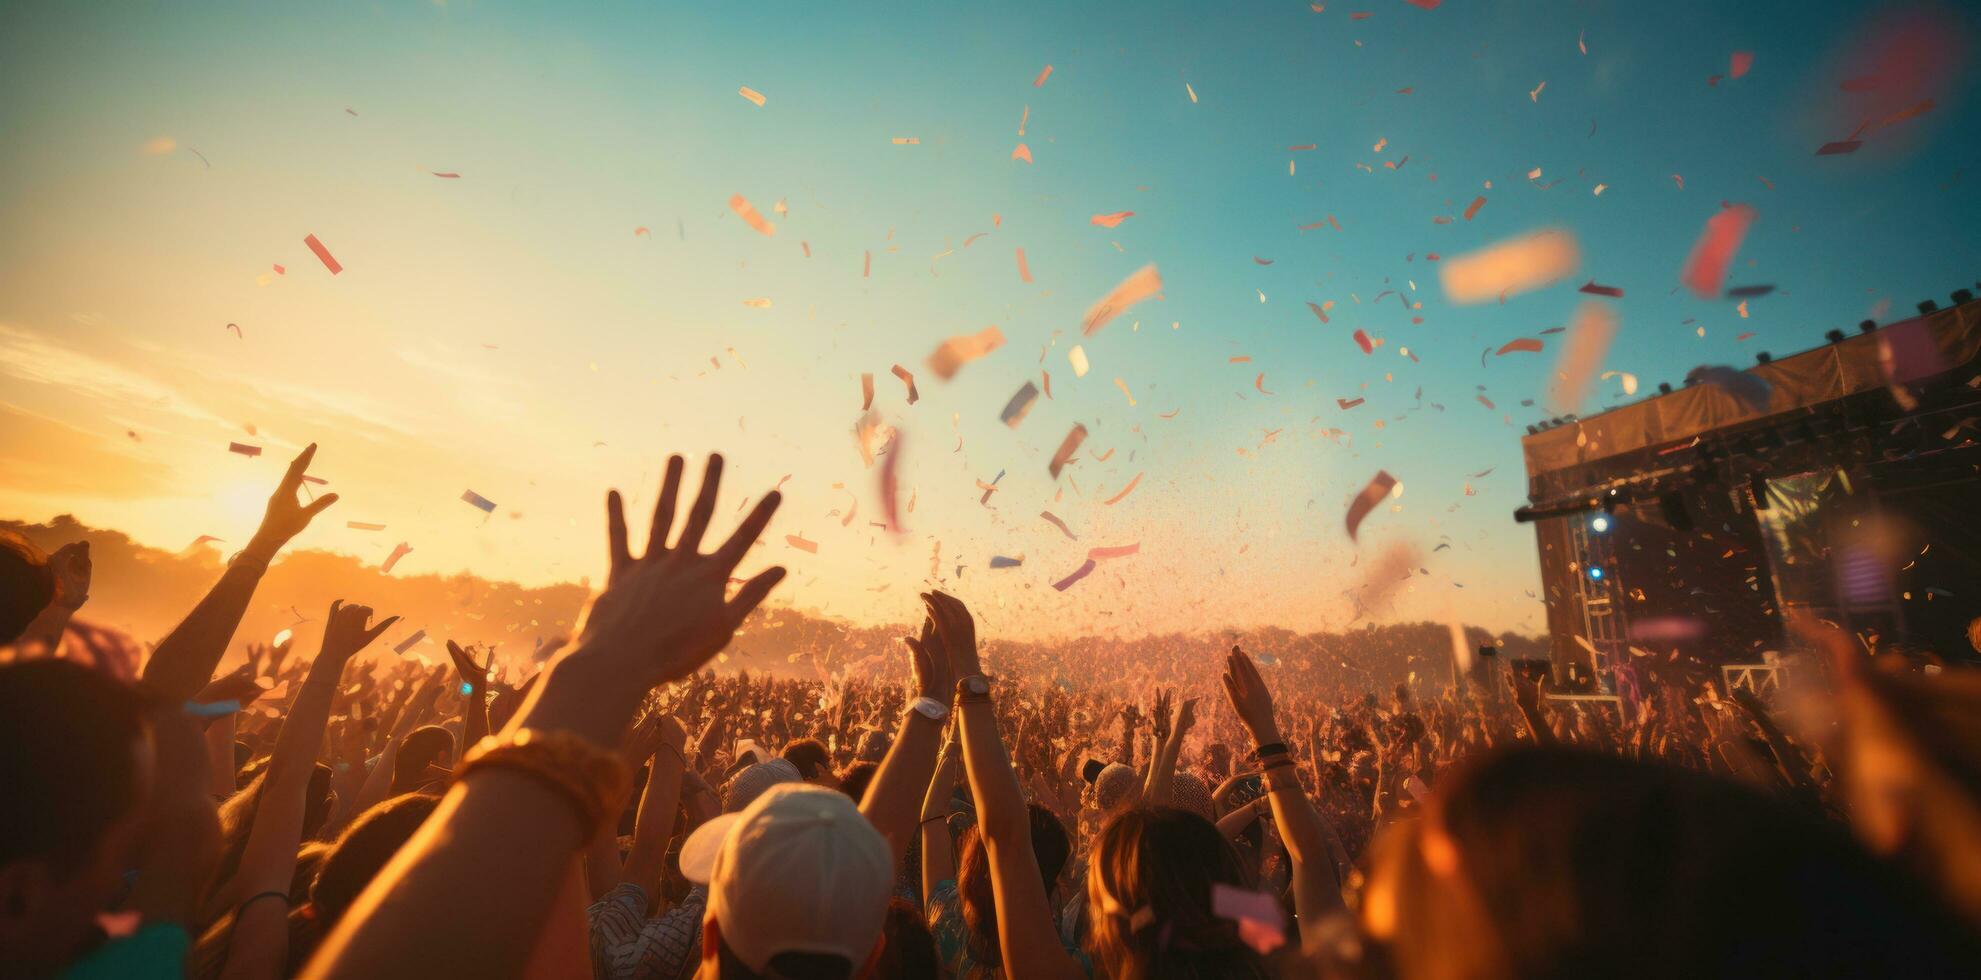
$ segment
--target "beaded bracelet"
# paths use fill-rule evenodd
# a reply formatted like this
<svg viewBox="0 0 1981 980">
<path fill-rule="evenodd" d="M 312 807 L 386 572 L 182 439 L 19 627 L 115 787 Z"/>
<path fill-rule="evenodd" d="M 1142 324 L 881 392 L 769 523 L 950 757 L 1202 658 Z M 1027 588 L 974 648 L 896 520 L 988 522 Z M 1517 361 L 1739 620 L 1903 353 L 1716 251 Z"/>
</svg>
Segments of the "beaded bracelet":
<svg viewBox="0 0 1981 980">
<path fill-rule="evenodd" d="M 525 775 L 564 798 L 575 810 L 587 835 L 602 824 L 631 786 L 629 769 L 619 754 L 601 749 L 573 733 L 524 729 L 508 736 L 489 735 L 470 751 L 456 773 L 457 781 L 483 769 L 497 768 Z"/>
</svg>

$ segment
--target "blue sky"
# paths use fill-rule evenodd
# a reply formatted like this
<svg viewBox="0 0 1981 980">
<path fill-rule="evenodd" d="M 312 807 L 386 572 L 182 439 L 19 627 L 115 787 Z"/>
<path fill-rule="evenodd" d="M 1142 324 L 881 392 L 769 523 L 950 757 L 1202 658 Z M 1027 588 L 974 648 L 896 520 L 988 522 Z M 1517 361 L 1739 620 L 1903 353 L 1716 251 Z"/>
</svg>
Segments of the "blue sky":
<svg viewBox="0 0 1981 980">
<path fill-rule="evenodd" d="M 730 509 L 789 474 L 788 503 L 755 561 L 794 569 L 781 600 L 865 620 L 901 619 L 936 555 L 942 580 L 1011 632 L 1344 625 L 1369 557 L 1408 541 L 1424 570 L 1385 615 L 1538 629 L 1533 536 L 1509 515 L 1525 499 L 1518 445 L 1556 351 L 1480 360 L 1481 349 L 1567 323 L 1580 299 L 1569 283 L 1480 307 L 1446 303 L 1432 262 L 1545 226 L 1574 231 L 1585 278 L 1626 289 L 1606 367 L 1675 383 L 1690 367 L 1803 349 L 1887 303 L 1890 318 L 1976 278 L 1977 124 L 1972 76 L 1933 80 L 1933 111 L 1880 131 L 1854 156 L 1813 155 L 1854 126 L 1838 81 L 1909 5 L 1571 3 L 1333 3 L 916 5 L 14 4 L 0 21 L 0 352 L 9 470 L 0 510 L 31 519 L 66 511 L 175 549 L 200 534 L 243 539 L 284 454 L 311 440 L 345 501 L 301 543 L 378 558 L 408 540 L 407 573 L 471 570 L 536 583 L 600 572 L 598 496 L 610 484 L 646 500 L 665 451 L 728 453 Z M 1721 201 L 1759 211 L 1728 283 L 1777 285 L 1748 312 L 1677 290 L 1678 267 Z M 870 527 L 876 494 L 851 440 L 862 372 L 876 374 L 876 408 L 904 433 L 903 490 L 918 502 L 899 539 Z M 1088 305 L 1147 263 L 1160 267 L 1166 292 L 1088 339 L 1075 336 Z M 1009 343 L 944 385 L 922 365 L 936 343 L 996 323 Z M 1346 502 L 1380 467 L 1405 487 L 1352 544 L 1340 526 Z M 1061 594 L 1048 588 L 1094 546 L 1136 542 L 1143 550 Z M 1007 397 L 1045 368 L 1054 391 L 1016 431 L 996 420 Z M 1074 421 L 1092 430 L 1084 458 L 1055 483 L 1044 464 Z M 739 192 L 779 225 L 772 239 L 748 230 L 724 204 Z M 1975 18 L 1928 7 L 1940 32 L 1972 46 Z M 315 233 L 346 267 L 333 279 L 302 246 Z M 503 505 L 489 522 L 455 499 L 467 487 Z M 1736 50 L 1755 54 L 1751 73 L 1709 86 Z M 905 406 L 893 363 L 917 372 L 922 401 Z M 1082 342 L 1094 370 L 1076 381 L 1065 353 Z M 257 461 L 225 453 L 230 439 L 266 445 Z M 990 555 L 1023 553 L 1023 568 L 990 573 Z M 1035 516 L 1045 508 L 1076 528 L 1075 543 Z M 1367 356 L 1349 338 L 1358 326 L 1385 343 Z M 1012 250 L 1023 247 L 1035 282 L 1019 282 Z M 821 543 L 815 556 L 785 546 L 785 533 Z M 1620 400 L 1610 380 L 1583 411 Z M 976 487 L 1006 471 L 989 507 Z M 1135 211 L 1113 230 L 1089 217 Z M 1334 302 L 1324 326 L 1305 303 Z"/>
</svg>

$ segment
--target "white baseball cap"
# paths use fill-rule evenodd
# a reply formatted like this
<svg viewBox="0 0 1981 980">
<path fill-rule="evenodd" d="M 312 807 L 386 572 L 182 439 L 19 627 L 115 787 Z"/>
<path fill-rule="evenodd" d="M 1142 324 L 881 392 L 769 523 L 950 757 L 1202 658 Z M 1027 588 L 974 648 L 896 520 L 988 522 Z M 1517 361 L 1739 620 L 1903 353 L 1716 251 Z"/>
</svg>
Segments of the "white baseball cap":
<svg viewBox="0 0 1981 980">
<path fill-rule="evenodd" d="M 729 949 L 751 970 L 762 972 L 771 958 L 787 951 L 844 956 L 856 969 L 865 962 L 881 937 L 894 878 L 892 854 L 886 842 L 844 793 L 799 782 L 772 786 L 743 811 L 718 817 L 699 827 L 683 845 L 680 862 L 684 876 L 709 887 L 707 908 Z"/>
</svg>

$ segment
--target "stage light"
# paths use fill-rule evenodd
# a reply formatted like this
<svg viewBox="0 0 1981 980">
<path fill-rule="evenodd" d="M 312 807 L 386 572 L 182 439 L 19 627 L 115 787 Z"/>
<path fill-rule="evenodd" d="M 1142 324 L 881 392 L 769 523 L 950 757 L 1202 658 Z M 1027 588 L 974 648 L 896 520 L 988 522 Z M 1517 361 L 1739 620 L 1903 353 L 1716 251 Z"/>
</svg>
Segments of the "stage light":
<svg viewBox="0 0 1981 980">
<path fill-rule="evenodd" d="M 1604 576 L 1604 572 L 1602 568 L 1598 566 L 1591 566 L 1588 570 L 1588 574 L 1591 579 L 1597 581 L 1601 581 Z"/>
<path fill-rule="evenodd" d="M 1599 514 L 1592 519 L 1590 525 L 1591 529 L 1598 534 L 1605 533 L 1610 529 L 1611 523 L 1608 516 Z"/>
</svg>

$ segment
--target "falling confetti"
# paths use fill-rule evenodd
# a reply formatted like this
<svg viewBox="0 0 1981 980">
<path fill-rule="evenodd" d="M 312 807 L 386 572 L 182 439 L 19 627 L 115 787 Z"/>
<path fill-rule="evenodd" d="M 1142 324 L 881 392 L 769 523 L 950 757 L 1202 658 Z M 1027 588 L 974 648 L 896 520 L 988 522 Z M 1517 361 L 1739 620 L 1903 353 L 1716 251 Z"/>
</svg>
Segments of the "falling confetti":
<svg viewBox="0 0 1981 980">
<path fill-rule="evenodd" d="M 343 268 L 314 234 L 308 234 L 304 240 L 304 244 L 315 254 L 333 276 L 338 275 Z"/>
<path fill-rule="evenodd" d="M 1440 279 L 1448 301 L 1458 304 L 1475 304 L 1519 294 L 1551 285 L 1573 275 L 1579 264 L 1579 249 L 1573 234 L 1561 229 L 1550 229 L 1504 241 L 1474 252 L 1444 260 L 1440 266 Z"/>
<path fill-rule="evenodd" d="M 1075 423 L 1055 452 L 1049 466 L 1049 474 L 1056 479 L 1065 465 L 1077 451 L 1088 435 L 1088 431 L 1084 425 Z"/>
<path fill-rule="evenodd" d="M 1681 273 L 1681 282 L 1697 296 L 1705 299 L 1719 296 L 1727 271 L 1755 217 L 1755 209 L 1744 204 L 1720 210 L 1708 219 Z"/>
<path fill-rule="evenodd" d="M 1082 326 L 1083 334 L 1090 336 L 1096 333 L 1110 321 L 1129 308 L 1147 299 L 1161 296 L 1162 282 L 1156 265 L 1150 264 L 1133 273 L 1098 303 L 1089 309 Z"/>
<path fill-rule="evenodd" d="M 766 104 L 766 97 L 761 93 L 747 86 L 740 86 L 738 92 L 740 96 L 760 107 Z"/>
<path fill-rule="evenodd" d="M 1397 485 L 1395 478 L 1380 469 L 1351 503 L 1346 515 L 1346 530 L 1351 540 L 1357 540 L 1360 526 L 1366 518 L 1382 500 L 1389 496 Z"/>
<path fill-rule="evenodd" d="M 739 194 L 735 194 L 728 200 L 728 206 L 752 228 L 767 237 L 774 237 L 777 229 L 752 206 L 749 201 Z"/>
</svg>

